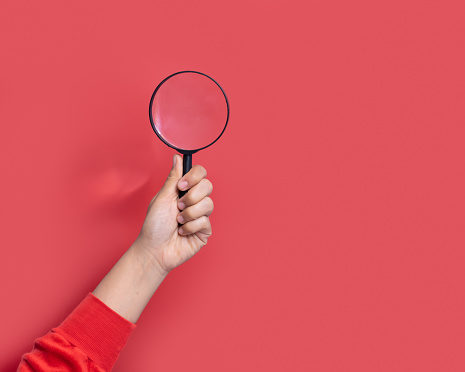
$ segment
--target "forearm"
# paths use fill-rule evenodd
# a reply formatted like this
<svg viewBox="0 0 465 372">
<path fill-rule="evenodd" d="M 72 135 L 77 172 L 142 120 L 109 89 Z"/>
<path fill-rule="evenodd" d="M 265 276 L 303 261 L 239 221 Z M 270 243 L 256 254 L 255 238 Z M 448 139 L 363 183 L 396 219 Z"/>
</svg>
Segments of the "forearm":
<svg viewBox="0 0 465 372">
<path fill-rule="evenodd" d="M 135 324 L 143 310 L 158 287 L 167 275 L 153 260 L 148 259 L 136 241 L 125 253 L 94 290 L 93 294 L 108 306 L 120 315 L 131 322 Z"/>
</svg>

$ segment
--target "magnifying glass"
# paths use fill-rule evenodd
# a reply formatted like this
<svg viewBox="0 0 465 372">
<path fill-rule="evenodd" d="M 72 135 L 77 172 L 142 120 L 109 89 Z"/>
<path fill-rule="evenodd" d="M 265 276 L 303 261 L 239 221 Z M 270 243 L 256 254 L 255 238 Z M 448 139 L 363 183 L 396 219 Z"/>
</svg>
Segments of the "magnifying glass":
<svg viewBox="0 0 465 372">
<path fill-rule="evenodd" d="M 229 117 L 229 105 L 227 97 L 223 89 L 214 79 L 207 75 L 196 71 L 181 71 L 166 77 L 156 88 L 151 97 L 149 108 L 149 115 L 152 128 L 160 140 L 183 155 L 183 176 L 192 168 L 192 155 L 197 152 L 210 146 L 218 140 L 225 131 Z M 180 197 L 186 193 L 181 192 Z"/>
</svg>

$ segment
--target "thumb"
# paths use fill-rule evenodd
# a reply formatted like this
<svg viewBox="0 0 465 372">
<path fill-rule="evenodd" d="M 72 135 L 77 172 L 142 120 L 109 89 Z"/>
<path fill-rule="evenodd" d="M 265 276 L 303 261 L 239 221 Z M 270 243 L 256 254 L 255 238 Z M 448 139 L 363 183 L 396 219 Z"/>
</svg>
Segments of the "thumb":
<svg viewBox="0 0 465 372">
<path fill-rule="evenodd" d="M 183 168 L 181 155 L 175 154 L 173 157 L 173 165 L 171 170 L 164 184 L 159 193 L 160 195 L 167 196 L 178 196 L 179 191 L 177 185 L 178 181 L 182 176 Z"/>
</svg>

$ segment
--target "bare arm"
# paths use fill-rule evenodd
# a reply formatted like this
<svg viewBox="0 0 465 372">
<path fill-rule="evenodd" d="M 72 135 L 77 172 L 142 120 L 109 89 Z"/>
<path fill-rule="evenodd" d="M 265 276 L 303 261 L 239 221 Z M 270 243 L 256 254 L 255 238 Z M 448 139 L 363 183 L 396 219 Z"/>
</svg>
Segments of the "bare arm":
<svg viewBox="0 0 465 372">
<path fill-rule="evenodd" d="M 94 290 L 93 294 L 113 310 L 134 324 L 158 287 L 170 271 L 189 259 L 205 245 L 212 232 L 209 217 L 213 210 L 213 203 L 209 196 L 212 191 L 212 183 L 206 179 L 206 170 L 200 166 L 195 166 L 182 178 L 182 162 L 179 155 L 175 155 L 173 167 L 164 185 L 150 203 L 144 223 L 140 233 L 136 240 Z M 178 200 L 179 189 L 190 191 Z M 178 223 L 183 223 L 179 228 Z"/>
</svg>

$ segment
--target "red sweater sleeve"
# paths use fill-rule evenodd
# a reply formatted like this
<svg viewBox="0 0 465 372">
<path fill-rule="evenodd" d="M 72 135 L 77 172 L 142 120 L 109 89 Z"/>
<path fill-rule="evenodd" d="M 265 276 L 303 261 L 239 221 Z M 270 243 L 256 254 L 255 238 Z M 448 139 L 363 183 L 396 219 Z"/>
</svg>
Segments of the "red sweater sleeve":
<svg viewBox="0 0 465 372">
<path fill-rule="evenodd" d="M 84 299 L 73 311 L 57 328 L 53 328 L 48 334 L 36 340 L 32 351 L 23 355 L 17 372 L 44 371 L 79 371 L 106 372 L 111 370 L 119 355 L 136 325 L 119 315 L 90 292 Z"/>
</svg>

